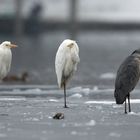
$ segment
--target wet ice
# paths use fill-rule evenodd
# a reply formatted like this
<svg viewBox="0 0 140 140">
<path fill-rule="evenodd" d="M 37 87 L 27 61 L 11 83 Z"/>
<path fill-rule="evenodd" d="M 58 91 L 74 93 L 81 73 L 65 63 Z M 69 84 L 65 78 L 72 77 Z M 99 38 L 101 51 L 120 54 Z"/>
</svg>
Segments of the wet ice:
<svg viewBox="0 0 140 140">
<path fill-rule="evenodd" d="M 62 136 L 65 138 L 71 138 L 71 140 L 74 135 L 78 139 L 92 138 L 103 139 L 113 138 L 126 139 L 125 136 L 121 132 L 127 133 L 126 130 L 134 133 L 127 134 L 133 138 L 135 134 L 139 134 L 138 129 L 140 126 L 139 120 L 140 118 L 140 108 L 139 106 L 140 100 L 133 98 L 132 101 L 132 107 L 134 111 L 125 116 L 124 111 L 123 105 L 119 106 L 115 104 L 115 101 L 112 95 L 113 93 L 113 88 L 107 87 L 92 86 L 86 87 L 80 87 L 68 88 L 68 99 L 67 97 L 69 108 L 67 109 L 63 109 L 63 93 L 58 90 L 52 88 L 46 87 L 40 88 L 40 87 L 33 89 L 33 87 L 27 88 L 21 89 L 18 85 L 18 90 L 14 93 L 13 90 L 8 90 L 8 92 L 4 91 L 6 96 L 4 96 L 2 91 L 0 91 L 1 96 L 0 99 L 0 111 L 4 114 L 8 114 L 8 116 L 0 116 L 0 123 L 1 137 L 11 138 L 12 140 L 18 139 L 17 130 L 21 130 L 19 133 L 26 136 L 27 139 L 34 135 L 34 139 L 40 139 L 45 137 L 52 138 Z M 58 112 L 63 112 L 66 117 L 62 120 L 53 120 L 52 116 Z M 139 91 L 134 91 L 134 94 L 139 94 Z M 17 96 L 18 92 L 20 92 L 20 96 Z M 99 98 L 95 98 L 99 93 Z M 109 97 L 106 100 L 106 94 Z M 29 92 L 32 95 L 28 96 Z M 27 95 L 25 95 L 27 89 Z M 21 97 L 21 95 L 24 91 L 24 93 Z M 12 96 L 13 92 L 15 96 Z M 10 123 L 10 125 L 7 124 Z"/>
</svg>

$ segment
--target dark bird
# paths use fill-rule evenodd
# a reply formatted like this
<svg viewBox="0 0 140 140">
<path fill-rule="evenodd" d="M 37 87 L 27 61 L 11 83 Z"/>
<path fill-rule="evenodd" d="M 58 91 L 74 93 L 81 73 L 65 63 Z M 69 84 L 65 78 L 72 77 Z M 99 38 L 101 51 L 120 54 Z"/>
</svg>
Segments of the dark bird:
<svg viewBox="0 0 140 140">
<path fill-rule="evenodd" d="M 129 112 L 131 112 L 130 97 L 130 92 L 134 89 L 137 84 L 139 80 L 140 74 L 140 49 L 137 50 L 136 50 L 129 56 L 128 56 L 120 66 L 117 72 L 116 80 L 115 83 L 115 87 L 114 96 L 116 100 L 116 103 L 119 104 L 123 104 L 125 101 L 125 113 L 127 113 L 127 106 L 126 99 L 128 99 L 128 102 Z"/>
</svg>

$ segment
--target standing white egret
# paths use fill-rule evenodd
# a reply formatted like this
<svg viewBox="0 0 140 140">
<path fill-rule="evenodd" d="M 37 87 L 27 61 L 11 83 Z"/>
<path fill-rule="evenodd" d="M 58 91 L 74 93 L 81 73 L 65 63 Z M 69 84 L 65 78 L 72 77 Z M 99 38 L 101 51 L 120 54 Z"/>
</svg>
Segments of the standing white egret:
<svg viewBox="0 0 140 140">
<path fill-rule="evenodd" d="M 64 88 L 64 107 L 67 108 L 66 101 L 66 85 L 68 81 L 72 76 L 75 70 L 76 72 L 77 68 L 77 65 L 80 60 L 79 55 L 79 49 L 77 43 L 73 40 L 67 39 L 63 41 L 59 47 L 58 50 L 56 54 L 55 63 L 55 67 L 57 78 L 57 80 L 59 88 Z"/>
<path fill-rule="evenodd" d="M 11 63 L 12 57 L 11 48 L 13 48 L 18 47 L 16 45 L 12 44 L 10 44 L 12 43 L 8 41 L 4 41 L 1 45 L 0 43 L 0 79 L 3 79 L 7 74 L 10 70 Z"/>
</svg>

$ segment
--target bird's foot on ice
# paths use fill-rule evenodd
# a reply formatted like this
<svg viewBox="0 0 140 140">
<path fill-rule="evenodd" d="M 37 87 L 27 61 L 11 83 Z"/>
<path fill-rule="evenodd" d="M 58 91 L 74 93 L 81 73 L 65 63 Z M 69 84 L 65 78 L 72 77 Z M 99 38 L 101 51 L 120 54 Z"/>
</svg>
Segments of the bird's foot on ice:
<svg viewBox="0 0 140 140">
<path fill-rule="evenodd" d="M 64 107 L 65 108 L 69 108 L 66 104 Z"/>
</svg>

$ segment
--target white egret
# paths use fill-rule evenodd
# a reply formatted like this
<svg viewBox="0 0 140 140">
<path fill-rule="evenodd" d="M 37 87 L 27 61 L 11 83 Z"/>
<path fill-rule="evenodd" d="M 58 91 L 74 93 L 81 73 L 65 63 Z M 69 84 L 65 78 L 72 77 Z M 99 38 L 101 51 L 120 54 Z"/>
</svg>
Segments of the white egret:
<svg viewBox="0 0 140 140">
<path fill-rule="evenodd" d="M 7 74 L 10 70 L 11 63 L 12 57 L 11 48 L 14 48 L 18 46 L 10 43 L 12 42 L 6 41 L 5 41 L 1 44 L 0 45 L 0 79 L 3 79 Z"/>
<path fill-rule="evenodd" d="M 77 44 L 74 40 L 67 39 L 63 41 L 59 47 L 57 52 L 56 54 L 55 63 L 55 67 L 57 78 L 57 80 L 59 88 L 64 88 L 64 107 L 67 108 L 66 101 L 66 85 L 68 81 L 72 76 L 73 74 L 77 69 L 77 64 L 78 64 L 80 60 L 79 55 L 79 48 Z"/>
</svg>

